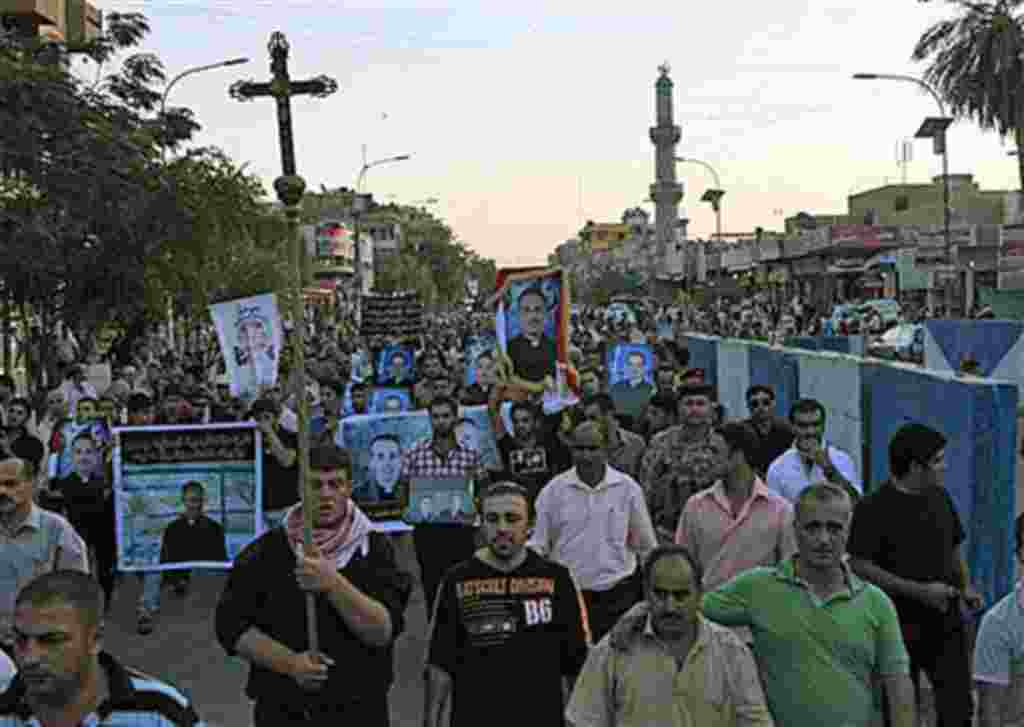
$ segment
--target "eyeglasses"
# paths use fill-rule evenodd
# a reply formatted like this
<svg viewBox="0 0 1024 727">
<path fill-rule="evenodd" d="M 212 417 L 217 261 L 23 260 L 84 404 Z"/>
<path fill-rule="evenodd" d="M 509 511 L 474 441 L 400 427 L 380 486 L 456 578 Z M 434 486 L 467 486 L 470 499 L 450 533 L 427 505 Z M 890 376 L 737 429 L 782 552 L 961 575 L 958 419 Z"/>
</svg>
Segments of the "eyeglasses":
<svg viewBox="0 0 1024 727">
<path fill-rule="evenodd" d="M 750 408 L 757 408 L 768 407 L 772 405 L 773 401 L 771 398 L 763 397 L 755 397 L 750 399 L 748 403 Z"/>
</svg>

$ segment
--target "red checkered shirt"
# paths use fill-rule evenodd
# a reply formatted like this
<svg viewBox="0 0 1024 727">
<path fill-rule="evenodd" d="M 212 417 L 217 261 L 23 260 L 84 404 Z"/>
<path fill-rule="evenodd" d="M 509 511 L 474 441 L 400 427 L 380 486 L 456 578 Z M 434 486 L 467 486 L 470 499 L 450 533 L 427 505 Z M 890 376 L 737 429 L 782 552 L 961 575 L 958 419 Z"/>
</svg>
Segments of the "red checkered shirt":
<svg viewBox="0 0 1024 727">
<path fill-rule="evenodd" d="M 459 478 L 472 479 L 479 482 L 485 479 L 486 471 L 478 452 L 458 444 L 443 458 L 434 450 L 432 439 L 426 439 L 419 442 L 405 452 L 403 456 L 401 478 L 407 480 L 413 477 L 428 478 Z"/>
</svg>

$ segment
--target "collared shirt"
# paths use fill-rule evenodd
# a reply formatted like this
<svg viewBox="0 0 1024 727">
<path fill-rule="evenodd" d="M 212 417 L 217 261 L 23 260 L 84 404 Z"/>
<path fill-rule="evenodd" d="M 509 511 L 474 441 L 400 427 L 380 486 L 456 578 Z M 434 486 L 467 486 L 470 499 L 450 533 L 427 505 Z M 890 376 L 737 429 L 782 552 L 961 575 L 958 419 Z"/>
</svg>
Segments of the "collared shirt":
<svg viewBox="0 0 1024 727">
<path fill-rule="evenodd" d="M 603 479 L 592 488 L 581 480 L 575 467 L 553 478 L 542 490 L 536 502 L 536 527 L 528 544 L 537 552 L 567 567 L 583 590 L 606 591 L 635 572 L 638 554 L 643 559 L 656 545 L 655 535 L 640 485 L 629 476 L 609 466 Z"/>
<path fill-rule="evenodd" d="M 121 665 L 109 654 L 102 652 L 98 655 L 100 667 L 105 671 L 110 695 L 92 712 L 79 722 L 80 727 L 202 727 L 203 723 L 186 697 L 171 685 Z M 15 677 L 9 688 L 0 695 L 0 727 L 40 727 L 40 721 L 33 715 L 31 706 L 26 699 L 25 688 L 19 677 Z"/>
<path fill-rule="evenodd" d="M 681 667 L 654 631 L 649 616 L 642 630 L 634 634 L 626 649 L 614 645 L 610 636 L 604 638 L 591 652 L 576 684 L 566 712 L 567 719 L 577 727 L 732 727 L 736 725 L 773 725 L 751 652 L 733 633 L 698 616 L 698 636 Z"/>
<path fill-rule="evenodd" d="M 620 427 L 616 433 L 617 442 L 612 442 L 609 448 L 609 465 L 635 479 L 639 477 L 641 461 L 646 450 L 646 444 L 641 436 Z"/>
<path fill-rule="evenodd" d="M 880 589 L 856 576 L 844 562 L 842 566 L 847 587 L 822 600 L 795 571 L 795 559 L 790 559 L 772 568 L 760 567 L 745 572 L 703 597 L 702 612 L 708 618 L 728 627 L 749 626 L 769 707 L 777 723 L 789 727 L 820 727 L 826 725 L 859 727 L 871 725 L 881 707 L 876 701 L 875 679 L 880 676 L 909 674 L 909 658 L 905 648 L 896 611 L 889 597 Z"/>
<path fill-rule="evenodd" d="M 66 519 L 55 513 L 43 509 L 33 504 L 26 520 L 12 532 L 0 525 L 0 642 L 10 643 L 10 631 L 16 596 L 20 589 L 41 574 L 60 569 L 69 569 L 89 573 L 87 549 L 82 539 Z"/>
<path fill-rule="evenodd" d="M 433 448 L 433 439 L 424 439 L 403 453 L 400 479 L 407 480 L 412 477 L 431 478 L 461 478 L 477 480 L 485 478 L 487 473 L 478 451 L 466 447 L 457 443 L 443 457 Z"/>
<path fill-rule="evenodd" d="M 794 503 L 801 492 L 810 485 L 826 481 L 824 470 L 815 463 L 809 470 L 805 467 L 802 456 L 794 446 L 781 455 L 769 466 L 767 474 L 767 487 Z M 848 454 L 833 446 L 827 444 L 827 451 L 829 458 L 836 469 L 859 493 L 863 494 L 863 488 L 853 460 Z"/>
<path fill-rule="evenodd" d="M 994 605 L 982 618 L 975 645 L 973 671 L 974 681 L 1007 687 L 1009 693 L 1003 703 L 1003 712 L 998 715 L 998 724 L 1008 727 L 1024 727 L 1024 580 L 1017 583 L 1015 589 Z"/>
<path fill-rule="evenodd" d="M 703 584 L 705 591 L 710 591 L 742 572 L 758 566 L 772 566 L 791 557 L 797 550 L 793 521 L 793 507 L 786 499 L 770 491 L 759 477 L 755 478 L 750 496 L 735 516 L 723 482 L 719 481 L 712 488 L 693 495 L 687 503 L 676 530 L 675 543 L 686 546 L 702 566 L 704 573 Z"/>
</svg>

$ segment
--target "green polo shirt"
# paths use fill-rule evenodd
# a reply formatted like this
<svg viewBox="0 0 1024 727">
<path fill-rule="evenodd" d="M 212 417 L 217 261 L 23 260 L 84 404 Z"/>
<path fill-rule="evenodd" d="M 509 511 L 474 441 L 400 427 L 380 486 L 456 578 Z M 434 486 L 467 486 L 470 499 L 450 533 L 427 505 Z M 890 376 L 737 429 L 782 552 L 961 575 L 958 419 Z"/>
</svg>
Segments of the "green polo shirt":
<svg viewBox="0 0 1024 727">
<path fill-rule="evenodd" d="M 725 626 L 745 626 L 751 628 L 754 650 L 770 710 L 777 724 L 793 727 L 858 727 L 871 724 L 880 706 L 875 680 L 882 675 L 909 673 L 909 657 L 905 649 L 895 608 L 886 593 L 857 577 L 844 565 L 848 588 L 823 601 L 815 596 L 807 584 L 795 575 L 793 558 L 773 567 L 760 567 L 744 572 L 703 598 L 704 616 Z"/>
</svg>

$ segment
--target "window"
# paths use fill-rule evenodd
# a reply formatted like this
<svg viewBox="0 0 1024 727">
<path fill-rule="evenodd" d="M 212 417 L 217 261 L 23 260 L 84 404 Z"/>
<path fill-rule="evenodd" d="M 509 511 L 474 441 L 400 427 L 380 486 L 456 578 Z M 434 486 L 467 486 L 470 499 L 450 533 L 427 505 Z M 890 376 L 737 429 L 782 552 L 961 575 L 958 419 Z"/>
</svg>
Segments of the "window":
<svg viewBox="0 0 1024 727">
<path fill-rule="evenodd" d="M 909 197 L 906 195 L 900 195 L 895 198 L 894 203 L 894 211 L 899 212 L 905 211 L 909 209 L 910 205 Z"/>
</svg>

